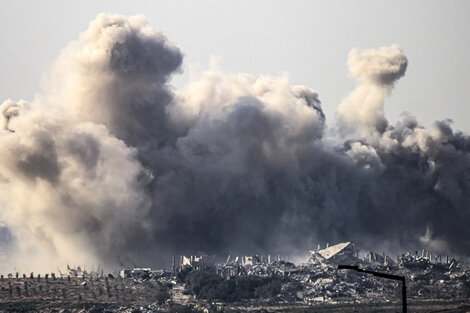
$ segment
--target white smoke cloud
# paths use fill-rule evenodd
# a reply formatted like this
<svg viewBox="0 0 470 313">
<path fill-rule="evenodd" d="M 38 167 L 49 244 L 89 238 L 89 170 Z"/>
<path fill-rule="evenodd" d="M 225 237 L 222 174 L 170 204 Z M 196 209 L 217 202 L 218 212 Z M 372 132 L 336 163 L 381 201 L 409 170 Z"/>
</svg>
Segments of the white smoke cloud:
<svg viewBox="0 0 470 313">
<path fill-rule="evenodd" d="M 401 50 L 397 45 L 382 47 L 377 50 L 373 49 L 365 50 L 352 49 L 348 56 L 348 66 L 351 73 L 354 77 L 358 78 L 365 83 L 369 83 L 378 85 L 382 85 L 385 87 L 390 87 L 395 81 L 404 76 L 407 66 L 408 60 Z"/>
<path fill-rule="evenodd" d="M 17 103 L 16 103 L 10 99 L 8 99 L 3 102 L 0 106 L 1 117 L 2 129 L 5 130 L 11 130 L 8 125 L 11 118 L 16 116 L 20 113 L 19 112 L 22 107 L 26 106 L 26 101 L 22 100 Z"/>
<path fill-rule="evenodd" d="M 458 239 L 470 234 L 466 222 L 470 217 L 466 205 L 470 192 L 470 138 L 452 130 L 447 121 L 437 123 L 435 129 L 425 130 L 411 114 L 391 126 L 384 116 L 383 104 L 395 81 L 404 75 L 408 60 L 397 46 L 350 52 L 348 63 L 352 75 L 359 79 L 359 86 L 338 106 L 337 117 L 342 136 L 333 140 L 325 135 L 326 121 L 316 92 L 304 86 L 292 86 L 286 77 L 253 77 L 247 74 L 228 74 L 216 69 L 204 72 L 181 90 L 172 90 L 168 84 L 170 74 L 180 71 L 182 52 L 162 35 L 149 29 L 144 18 L 101 14 L 78 39 L 64 49 L 45 81 L 45 91 L 29 103 L 7 100 L 0 107 L 3 129 L 0 133 L 0 218 L 9 226 L 16 255 L 11 265 L 44 269 L 68 261 L 91 265 L 98 263 L 116 267 L 119 263 L 164 264 L 173 255 L 204 250 L 209 253 L 252 253 L 267 252 L 292 253 L 308 249 L 320 242 L 355 240 L 369 247 L 386 243 L 391 249 L 426 244 L 469 255 L 470 243 Z"/>
<path fill-rule="evenodd" d="M 14 259 L 15 266 L 34 266 L 45 269 L 48 265 L 55 269 L 55 264 L 63 264 L 69 260 L 73 260 L 82 264 L 93 262 L 97 263 L 108 255 L 118 259 L 121 253 L 114 249 L 124 239 L 121 234 L 136 224 L 142 224 L 143 216 L 148 206 L 146 197 L 142 192 L 138 178 L 142 170 L 141 166 L 136 160 L 136 151 L 109 134 L 105 127 L 90 123 L 82 123 L 57 116 L 53 116 L 31 105 L 31 109 L 24 111 L 10 123 L 14 133 L 4 131 L 0 136 L 0 141 L 3 148 L 0 157 L 0 172 L 2 176 L 0 198 L 2 205 L 2 217 L 13 231 L 17 244 L 16 253 L 25 258 Z"/>
<path fill-rule="evenodd" d="M 389 93 L 395 82 L 405 74 L 408 62 L 406 57 L 397 45 L 387 47 L 383 47 L 377 50 L 373 49 L 360 51 L 356 49 L 352 49 L 348 57 L 348 66 L 352 76 L 359 79 L 359 86 L 349 95 L 343 100 L 337 109 L 337 116 L 340 128 L 346 133 L 357 135 L 372 140 L 377 139 L 377 135 L 384 132 L 388 125 L 388 122 L 384 114 L 384 98 Z"/>
</svg>

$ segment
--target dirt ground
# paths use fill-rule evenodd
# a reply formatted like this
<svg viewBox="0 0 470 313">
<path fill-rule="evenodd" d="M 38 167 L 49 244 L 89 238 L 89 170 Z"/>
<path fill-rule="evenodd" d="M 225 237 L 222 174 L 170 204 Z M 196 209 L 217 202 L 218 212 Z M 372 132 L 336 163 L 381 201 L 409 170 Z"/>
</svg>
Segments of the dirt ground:
<svg viewBox="0 0 470 313">
<path fill-rule="evenodd" d="M 0 312 L 49 312 L 59 313 L 90 312 L 94 313 L 107 312 L 127 312 L 131 313 L 146 312 L 202 312 L 206 308 L 210 312 L 228 312 L 235 313 L 245 312 L 260 313 L 277 312 L 300 313 L 322 312 L 329 313 L 362 312 L 401 312 L 401 303 L 341 304 L 325 304 L 310 306 L 303 304 L 263 304 L 253 301 L 242 304 L 216 304 L 211 306 L 206 302 L 191 309 L 187 307 L 177 307 L 167 304 L 157 304 L 158 294 L 168 287 L 154 280 L 142 281 L 135 281 L 131 279 L 111 278 L 107 277 L 93 278 L 66 277 L 60 278 L 24 278 L 5 278 L 0 281 Z M 470 312 L 470 299 L 461 299 L 459 300 L 434 300 L 415 302 L 411 301 L 408 305 L 408 312 L 422 313 L 426 312 L 459 313 Z"/>
</svg>

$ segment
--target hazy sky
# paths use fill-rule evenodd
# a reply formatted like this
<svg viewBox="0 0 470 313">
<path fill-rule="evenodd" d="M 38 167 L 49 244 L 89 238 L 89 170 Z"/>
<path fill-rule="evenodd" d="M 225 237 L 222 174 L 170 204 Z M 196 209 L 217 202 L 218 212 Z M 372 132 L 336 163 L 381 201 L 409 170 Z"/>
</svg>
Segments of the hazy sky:
<svg viewBox="0 0 470 313">
<path fill-rule="evenodd" d="M 353 87 L 356 82 L 347 74 L 346 57 L 351 48 L 376 48 L 384 45 L 397 44 L 403 49 L 409 60 L 408 70 L 404 78 L 400 80 L 386 104 L 387 117 L 394 122 L 402 111 L 413 112 L 427 127 L 437 119 L 451 118 L 455 128 L 470 133 L 467 117 L 470 113 L 467 101 L 470 95 L 470 57 L 470 1 L 250 1 L 99 1 L 12 1 L 0 0 L 0 41 L 2 45 L 0 63 L 0 102 L 8 98 L 31 100 L 35 92 L 41 91 L 40 79 L 64 46 L 87 28 L 88 22 L 101 12 L 129 15 L 144 14 L 154 30 L 164 31 L 172 42 L 176 43 L 185 53 L 184 74 L 174 79 L 176 87 L 184 84 L 189 64 L 200 64 L 202 68 L 207 67 L 212 56 L 220 57 L 223 68 L 233 72 L 245 72 L 255 75 L 280 75 L 287 72 L 293 84 L 303 84 L 318 91 L 330 125 L 333 120 L 335 109 L 340 101 Z"/>
</svg>

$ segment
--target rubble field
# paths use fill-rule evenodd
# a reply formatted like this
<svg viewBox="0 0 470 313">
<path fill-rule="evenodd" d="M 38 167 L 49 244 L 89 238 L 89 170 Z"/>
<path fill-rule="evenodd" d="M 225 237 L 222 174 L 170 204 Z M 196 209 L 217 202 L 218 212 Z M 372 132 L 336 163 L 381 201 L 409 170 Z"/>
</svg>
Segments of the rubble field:
<svg viewBox="0 0 470 313">
<path fill-rule="evenodd" d="M 127 268 L 113 274 L 89 273 L 80 269 L 68 268 L 68 272 L 57 277 L 54 273 L 42 275 L 12 273 L 0 276 L 0 310 L 11 312 L 119 312 L 179 312 L 183 313 L 200 312 L 260 312 L 401 312 L 402 282 L 369 275 L 366 271 L 383 273 L 393 277 L 405 277 L 409 312 L 470 312 L 470 266 L 453 258 L 438 256 L 425 252 L 406 253 L 393 259 L 382 253 L 369 252 L 361 256 L 351 243 L 343 243 L 323 249 L 312 250 L 309 261 L 297 265 L 278 256 L 274 258 L 259 255 L 229 258 L 222 264 L 216 264 L 213 256 L 194 256 L 181 258 L 179 265 L 175 261 L 172 270 L 153 270 L 149 268 Z M 366 272 L 338 268 L 339 264 L 354 266 Z"/>
</svg>

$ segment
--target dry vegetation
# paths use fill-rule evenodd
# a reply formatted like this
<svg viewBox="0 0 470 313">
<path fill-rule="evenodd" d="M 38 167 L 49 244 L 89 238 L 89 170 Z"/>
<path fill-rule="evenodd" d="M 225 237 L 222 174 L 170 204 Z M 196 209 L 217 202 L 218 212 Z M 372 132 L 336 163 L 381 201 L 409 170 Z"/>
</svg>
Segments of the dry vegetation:
<svg viewBox="0 0 470 313">
<path fill-rule="evenodd" d="M 0 303 L 31 301 L 48 302 L 52 303 L 57 302 L 63 303 L 68 302 L 81 303 L 92 302 L 114 304 L 132 303 L 136 305 L 155 302 L 159 293 L 166 289 L 154 280 L 149 280 L 136 283 L 131 279 L 127 279 L 104 277 L 52 277 L 31 277 L 6 278 L 0 279 Z"/>
<path fill-rule="evenodd" d="M 303 304 L 285 304 L 265 303 L 250 301 L 219 305 L 212 305 L 207 301 L 195 301 L 195 307 L 191 307 L 177 304 L 179 294 L 183 292 L 182 286 L 176 286 L 171 290 L 169 286 L 155 279 L 137 280 L 130 278 L 123 279 L 119 277 L 62 277 L 46 276 L 26 277 L 22 276 L 0 278 L 0 312 L 48 312 L 52 313 L 83 312 L 126 312 L 130 313 L 159 311 L 180 313 L 203 312 L 230 312 L 234 313 L 249 312 L 283 312 L 300 313 L 323 312 L 396 312 L 400 310 L 400 303 L 338 304 L 331 304 L 310 306 Z M 469 299 L 432 301 L 409 303 L 409 312 L 470 312 L 470 307 L 466 305 Z M 175 304 L 165 303 L 166 297 L 170 297 Z"/>
</svg>

